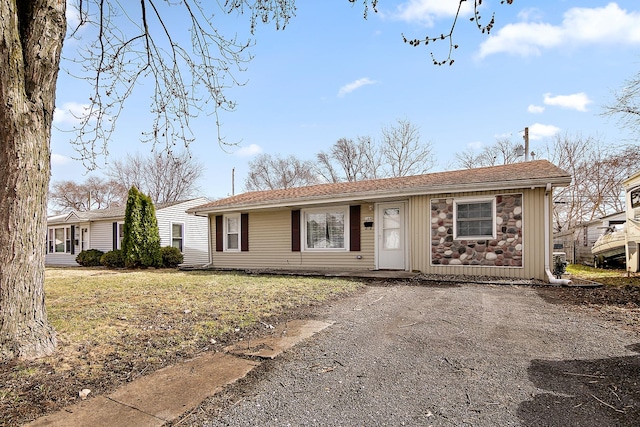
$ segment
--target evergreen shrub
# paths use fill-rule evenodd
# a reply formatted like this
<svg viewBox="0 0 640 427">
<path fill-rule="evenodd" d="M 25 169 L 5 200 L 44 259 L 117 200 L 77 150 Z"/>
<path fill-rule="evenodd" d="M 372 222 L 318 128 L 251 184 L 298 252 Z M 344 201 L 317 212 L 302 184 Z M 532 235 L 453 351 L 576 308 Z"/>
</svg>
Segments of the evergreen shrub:
<svg viewBox="0 0 640 427">
<path fill-rule="evenodd" d="M 86 267 L 95 266 L 101 266 L 101 257 L 105 252 L 95 249 L 90 249 L 86 250 L 80 252 L 76 257 L 76 262 L 82 266 Z"/>
<path fill-rule="evenodd" d="M 161 248 L 162 262 L 162 266 L 166 268 L 175 268 L 182 263 L 184 259 L 183 255 L 178 248 L 170 246 L 166 246 Z"/>
<path fill-rule="evenodd" d="M 100 259 L 100 263 L 104 266 L 110 268 L 125 268 L 125 263 L 124 258 L 122 250 L 113 250 L 105 253 Z"/>
</svg>

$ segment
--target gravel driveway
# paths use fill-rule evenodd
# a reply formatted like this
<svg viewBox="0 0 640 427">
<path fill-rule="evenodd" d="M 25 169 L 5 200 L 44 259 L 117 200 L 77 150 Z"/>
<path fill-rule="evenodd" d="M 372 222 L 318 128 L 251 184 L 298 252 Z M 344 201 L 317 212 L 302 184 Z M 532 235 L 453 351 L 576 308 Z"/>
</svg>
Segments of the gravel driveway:
<svg viewBox="0 0 640 427">
<path fill-rule="evenodd" d="M 220 426 L 619 426 L 636 426 L 640 416 L 640 336 L 620 329 L 615 324 L 567 306 L 546 303 L 535 287 L 502 285 L 416 286 L 397 285 L 382 287 L 368 286 L 361 294 L 335 302 L 309 315 L 318 319 L 335 321 L 333 325 L 275 360 L 266 362 L 246 378 L 209 401 L 181 421 L 179 425 Z"/>
</svg>

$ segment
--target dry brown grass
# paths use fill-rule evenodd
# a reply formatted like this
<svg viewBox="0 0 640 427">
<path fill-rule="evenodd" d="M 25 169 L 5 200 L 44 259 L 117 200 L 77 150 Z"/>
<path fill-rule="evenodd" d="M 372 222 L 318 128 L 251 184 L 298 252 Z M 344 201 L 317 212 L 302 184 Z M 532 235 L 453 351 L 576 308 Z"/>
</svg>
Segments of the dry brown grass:
<svg viewBox="0 0 640 427">
<path fill-rule="evenodd" d="M 306 307 L 318 304 L 340 295 L 352 293 L 364 285 L 353 280 L 284 276 L 252 276 L 231 273 L 183 272 L 172 270 L 151 270 L 135 271 L 86 268 L 51 268 L 46 271 L 45 287 L 49 319 L 57 330 L 59 345 L 55 355 L 33 362 L 17 362 L 0 367 L 0 412 L 3 416 L 0 425 L 16 425 L 76 400 L 79 389 L 90 388 L 93 395 L 110 391 L 125 382 L 182 359 L 192 357 L 200 352 L 219 348 L 226 342 L 247 336 L 263 323 L 274 322 Z"/>
<path fill-rule="evenodd" d="M 567 273 L 572 276 L 596 282 L 601 284 L 613 286 L 640 285 L 640 275 L 636 273 L 632 274 L 628 274 L 625 270 L 617 269 L 606 269 L 594 268 L 589 266 L 572 264 L 567 267 Z"/>
</svg>

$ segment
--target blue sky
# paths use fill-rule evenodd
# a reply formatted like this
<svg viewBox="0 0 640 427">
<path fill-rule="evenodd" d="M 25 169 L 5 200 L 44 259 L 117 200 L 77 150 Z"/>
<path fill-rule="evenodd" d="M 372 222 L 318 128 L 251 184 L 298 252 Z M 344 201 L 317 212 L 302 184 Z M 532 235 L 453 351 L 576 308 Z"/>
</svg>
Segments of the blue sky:
<svg viewBox="0 0 640 427">
<path fill-rule="evenodd" d="M 228 93 L 239 104 L 234 112 L 221 114 L 222 133 L 228 140 L 239 144 L 225 152 L 217 145 L 215 120 L 204 114 L 191 122 L 196 140 L 189 149 L 207 168 L 201 183 L 202 195 L 214 198 L 230 195 L 232 170 L 236 170 L 236 193 L 242 192 L 249 162 L 259 153 L 312 159 L 315 153 L 328 150 L 339 138 L 380 137 L 382 128 L 407 119 L 419 128 L 423 143 L 431 143 L 437 162 L 433 172 L 456 168 L 455 153 L 490 145 L 498 138 L 509 137 L 520 144 L 524 127 L 530 127 L 531 149 L 538 150 L 556 134 L 592 136 L 613 145 L 634 139 L 630 132 L 620 128 L 614 119 L 602 116 L 602 106 L 613 101 L 614 93 L 640 70 L 640 3 L 636 0 L 603 1 L 593 0 L 561 0 L 553 1 L 515 0 L 513 5 L 501 5 L 498 0 L 483 1 L 482 11 L 485 23 L 493 10 L 497 21 L 489 37 L 480 33 L 466 15 L 459 21 L 454 40 L 460 46 L 454 53 L 454 66 L 433 66 L 430 51 L 438 58 L 446 57 L 447 43 L 414 48 L 402 43 L 402 33 L 411 38 L 448 32 L 458 0 L 435 0 L 379 1 L 379 14 L 370 13 L 364 21 L 360 1 L 353 6 L 346 0 L 311 1 L 299 1 L 297 13 L 284 31 L 276 31 L 272 25 L 258 27 L 252 60 L 239 78 L 247 84 Z M 83 181 L 88 173 L 99 176 L 102 171 L 86 172 L 69 141 L 74 112 L 79 111 L 90 94 L 85 85 L 61 72 L 58 84 L 52 143 L 52 181 L 67 180 Z M 150 147 L 139 142 L 139 135 L 150 126 L 148 97 L 142 94 L 128 101 L 109 146 L 109 158 L 100 160 L 100 165 L 130 153 L 149 153 Z M 247 20 L 226 20 L 221 26 L 233 30 L 237 26 L 248 27 Z M 74 56 L 74 43 L 66 43 L 64 55 Z"/>
</svg>

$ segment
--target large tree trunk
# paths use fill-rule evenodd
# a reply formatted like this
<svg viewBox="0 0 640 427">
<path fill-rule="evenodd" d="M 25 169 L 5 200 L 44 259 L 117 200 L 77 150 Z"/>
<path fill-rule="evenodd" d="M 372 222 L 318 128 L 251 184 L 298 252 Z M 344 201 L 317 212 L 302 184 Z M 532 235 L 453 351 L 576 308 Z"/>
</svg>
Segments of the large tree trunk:
<svg viewBox="0 0 640 427">
<path fill-rule="evenodd" d="M 44 301 L 44 266 L 48 183 L 50 176 L 50 136 L 55 100 L 55 91 L 61 51 L 66 27 L 66 0 L 0 0 L 0 313 L 0 361 L 16 357 L 33 358 L 52 353 L 56 345 L 55 332 L 48 322 Z"/>
</svg>

